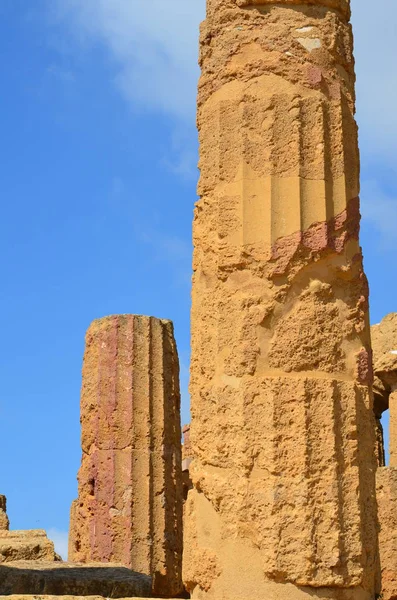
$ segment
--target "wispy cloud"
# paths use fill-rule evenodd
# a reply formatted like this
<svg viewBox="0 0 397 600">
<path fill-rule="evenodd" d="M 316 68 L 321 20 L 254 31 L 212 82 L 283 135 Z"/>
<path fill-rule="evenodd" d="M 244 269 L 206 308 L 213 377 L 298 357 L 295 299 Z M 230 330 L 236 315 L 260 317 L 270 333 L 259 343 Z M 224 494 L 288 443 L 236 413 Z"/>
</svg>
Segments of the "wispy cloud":
<svg viewBox="0 0 397 600">
<path fill-rule="evenodd" d="M 137 234 L 142 242 L 148 246 L 151 250 L 152 258 L 158 262 L 165 262 L 172 265 L 172 268 L 176 281 L 183 286 L 191 286 L 191 256 L 192 252 L 191 245 L 184 239 L 175 235 L 164 234 L 158 230 L 150 229 L 144 230 L 140 230 Z"/>
<path fill-rule="evenodd" d="M 48 0 L 58 19 L 73 34 L 77 51 L 97 44 L 105 49 L 114 66 L 114 82 L 125 99 L 135 110 L 157 112 L 172 118 L 174 132 L 167 155 L 163 160 L 163 165 L 180 177 L 190 179 L 196 177 L 196 140 L 194 130 L 195 97 L 198 72 L 197 64 L 198 30 L 199 22 L 205 15 L 205 0 L 168 0 L 164 11 L 164 0 L 57 0 Z M 384 191 L 378 167 L 388 165 L 391 177 L 396 176 L 395 157 L 397 150 L 397 121 L 395 109 L 395 99 L 397 95 L 397 79 L 393 76 L 397 51 L 395 24 L 397 17 L 397 3 L 393 0 L 382 0 L 379 10 L 373 10 L 373 0 L 352 0 L 357 78 L 358 116 L 362 154 L 366 168 L 363 178 L 372 179 L 363 185 L 363 216 L 391 243 L 396 224 L 395 195 Z M 391 181 L 389 186 L 397 188 L 397 181 Z M 376 210 L 370 198 L 376 198 Z"/>
<path fill-rule="evenodd" d="M 75 82 L 75 75 L 71 70 L 63 68 L 58 64 L 53 63 L 48 66 L 46 70 L 48 75 L 56 79 L 57 79 L 66 84 Z"/>
<path fill-rule="evenodd" d="M 379 237 L 376 246 L 381 251 L 389 250 L 392 248 L 396 249 L 397 245 L 396 229 L 397 225 L 397 189 L 394 194 L 382 188 L 380 183 L 375 180 L 364 181 L 362 185 L 361 198 L 361 210 L 363 218 L 363 224 L 370 227 Z"/>
<path fill-rule="evenodd" d="M 68 532 L 62 531 L 55 528 L 50 528 L 47 532 L 48 537 L 54 542 L 55 550 L 64 560 L 67 560 L 68 550 Z"/>
<path fill-rule="evenodd" d="M 51 7 L 56 10 L 57 18 L 66 24 L 75 35 L 75 39 L 80 44 L 103 44 L 114 62 L 115 70 L 115 82 L 122 94 L 135 107 L 145 110 L 156 110 L 183 120 L 194 118 L 196 86 L 198 71 L 197 63 L 198 45 L 198 24 L 204 16 L 205 0 L 184 1 L 180 0 L 169 0 L 164 11 L 164 0 L 137 1 L 133 0 L 51 0 Z"/>
<path fill-rule="evenodd" d="M 397 120 L 395 106 L 395 100 L 397 93 L 397 80 L 395 76 L 395 66 L 397 55 L 397 39 L 395 33 L 395 26 L 397 19 L 397 3 L 393 0 L 383 0 L 374 6 L 373 0 L 352 0 L 353 22 L 355 37 L 355 49 L 357 80 L 357 104 L 363 153 L 368 154 L 373 162 L 389 163 L 390 167 L 395 167 L 395 153 L 397 149 Z"/>
</svg>

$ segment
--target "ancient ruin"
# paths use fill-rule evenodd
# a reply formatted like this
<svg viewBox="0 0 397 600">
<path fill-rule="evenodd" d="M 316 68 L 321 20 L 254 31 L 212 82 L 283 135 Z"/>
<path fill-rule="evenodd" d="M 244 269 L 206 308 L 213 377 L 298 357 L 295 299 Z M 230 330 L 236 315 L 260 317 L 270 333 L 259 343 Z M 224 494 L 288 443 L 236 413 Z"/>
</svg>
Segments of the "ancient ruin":
<svg viewBox="0 0 397 600">
<path fill-rule="evenodd" d="M 181 592 L 182 514 L 181 429 L 180 422 L 179 367 L 172 322 L 148 317 L 129 315 L 117 315 L 94 321 L 87 331 L 83 370 L 81 402 L 82 445 L 83 455 L 78 478 L 79 484 L 78 498 L 72 505 L 69 547 L 69 560 L 77 562 L 95 561 L 120 563 L 137 572 L 152 576 L 154 593 L 171 596 Z"/>
<path fill-rule="evenodd" d="M 377 471 L 377 492 L 378 514 L 380 526 L 379 540 L 382 588 L 382 600 L 392 600 L 397 598 L 397 445 L 397 318 L 397 313 L 392 313 L 385 317 L 380 324 L 371 327 L 372 346 L 374 355 L 374 403 L 377 420 L 378 458 L 380 467 Z M 379 418 L 386 409 L 390 409 L 389 445 L 390 457 L 389 467 L 385 467 L 385 458 L 383 433 Z"/>
<path fill-rule="evenodd" d="M 194 259 L 191 384 L 191 439 L 193 460 L 190 471 L 194 486 L 186 504 L 184 580 L 194 599 L 273 600 L 313 598 L 373 599 L 376 591 L 377 545 L 373 409 L 370 388 L 372 381 L 367 285 L 359 243 L 359 161 L 354 113 L 354 70 L 349 2 L 345 0 L 300 1 L 242 0 L 207 0 L 207 19 L 201 28 L 201 75 L 198 104 L 201 175 L 194 224 Z"/>
</svg>

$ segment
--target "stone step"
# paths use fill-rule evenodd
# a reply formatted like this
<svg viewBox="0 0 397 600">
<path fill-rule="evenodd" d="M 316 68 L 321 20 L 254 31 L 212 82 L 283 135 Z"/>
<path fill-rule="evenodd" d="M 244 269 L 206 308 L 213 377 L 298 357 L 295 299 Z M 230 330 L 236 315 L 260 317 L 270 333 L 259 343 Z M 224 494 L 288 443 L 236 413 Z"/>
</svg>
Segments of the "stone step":
<svg viewBox="0 0 397 600">
<path fill-rule="evenodd" d="M 14 561 L 26 560 L 45 561 L 55 561 L 54 543 L 48 539 L 45 530 L 0 530 L 0 564 L 8 563 Z"/>
<path fill-rule="evenodd" d="M 19 561 L 0 565 L 0 599 L 2 594 L 8 598 L 12 595 L 27 598 L 29 594 L 32 600 L 43 597 L 62 596 L 70 597 L 93 596 L 99 598 L 146 598 L 151 597 L 152 587 L 151 577 L 132 571 L 121 565 L 115 564 L 90 563 L 84 564 L 61 562 L 27 561 Z"/>
<path fill-rule="evenodd" d="M 21 595 L 0 595 L 0 600 L 108 600 L 103 596 L 75 596 L 65 595 L 61 596 L 57 595 L 28 595 L 25 594 Z M 146 600 L 143 598 L 134 597 L 132 598 L 122 598 L 118 600 Z M 152 598 L 152 600 L 163 600 L 165 599 L 160 599 Z"/>
</svg>

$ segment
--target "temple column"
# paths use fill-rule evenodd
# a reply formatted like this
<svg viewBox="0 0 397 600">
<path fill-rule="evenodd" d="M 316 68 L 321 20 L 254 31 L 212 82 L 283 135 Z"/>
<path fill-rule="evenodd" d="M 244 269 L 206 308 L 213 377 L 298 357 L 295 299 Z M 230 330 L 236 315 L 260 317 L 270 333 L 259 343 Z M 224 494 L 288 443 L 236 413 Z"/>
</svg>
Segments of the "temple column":
<svg viewBox="0 0 397 600">
<path fill-rule="evenodd" d="M 194 222 L 194 267 L 192 315 L 191 426 L 192 462 L 190 468 L 194 489 L 188 493 L 185 520 L 184 580 L 194 599 L 274 600 L 315 598 L 365 600 L 374 599 L 377 562 L 375 479 L 375 426 L 371 388 L 372 378 L 368 310 L 368 289 L 359 242 L 359 160 L 354 112 L 354 68 L 349 4 L 348 0 L 296 1 L 207 0 L 207 20 L 202 24 L 198 110 L 201 175 Z"/>
<path fill-rule="evenodd" d="M 130 315 L 117 315 L 93 321 L 87 332 L 83 368 L 83 378 L 81 400 L 82 447 L 83 455 L 78 477 L 78 499 L 72 504 L 69 549 L 69 560 L 77 562 L 95 561 L 121 563 L 133 570 L 153 577 L 153 593 L 161 595 L 175 595 L 181 591 L 182 519 L 183 510 L 179 376 L 178 358 L 171 322 L 150 317 Z"/>
</svg>

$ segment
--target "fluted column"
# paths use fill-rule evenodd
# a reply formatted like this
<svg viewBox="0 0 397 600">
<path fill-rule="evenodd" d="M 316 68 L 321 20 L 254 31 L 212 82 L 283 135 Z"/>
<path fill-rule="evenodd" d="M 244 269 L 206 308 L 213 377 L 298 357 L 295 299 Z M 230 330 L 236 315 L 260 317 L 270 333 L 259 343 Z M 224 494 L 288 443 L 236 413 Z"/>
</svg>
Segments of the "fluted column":
<svg viewBox="0 0 397 600">
<path fill-rule="evenodd" d="M 194 599 L 265 600 L 316 598 L 373 599 L 377 552 L 375 488 L 375 426 L 370 388 L 372 380 L 368 314 L 368 290 L 359 243 L 359 161 L 354 106 L 354 69 L 348 0 L 290 1 L 207 0 L 207 20 L 202 24 L 198 110 L 201 175 L 194 224 L 194 268 L 192 316 L 191 435 L 193 454 L 191 473 L 194 485 L 186 505 L 184 579 Z"/>
<path fill-rule="evenodd" d="M 81 402 L 82 444 L 83 456 L 78 478 L 79 484 L 78 499 L 72 505 L 71 518 L 69 560 L 82 562 L 93 561 L 122 563 L 135 571 L 153 576 L 153 592 L 170 596 L 181 591 L 182 517 L 183 494 L 182 490 L 179 370 L 176 346 L 171 322 L 149 317 L 129 315 L 117 315 L 94 321 L 87 331 L 83 370 Z"/>
</svg>

